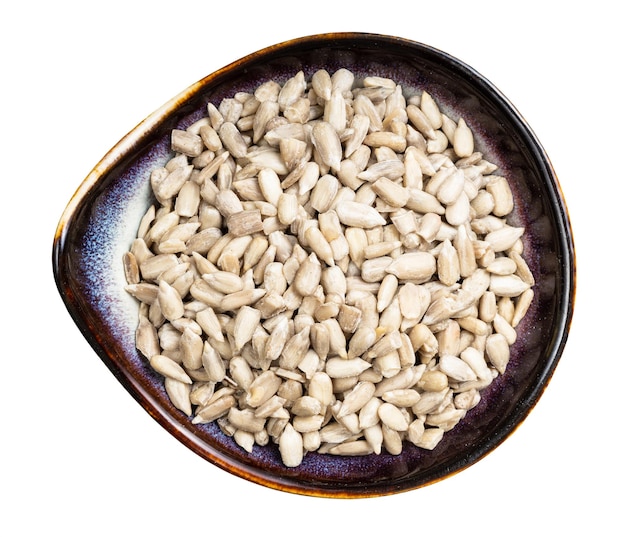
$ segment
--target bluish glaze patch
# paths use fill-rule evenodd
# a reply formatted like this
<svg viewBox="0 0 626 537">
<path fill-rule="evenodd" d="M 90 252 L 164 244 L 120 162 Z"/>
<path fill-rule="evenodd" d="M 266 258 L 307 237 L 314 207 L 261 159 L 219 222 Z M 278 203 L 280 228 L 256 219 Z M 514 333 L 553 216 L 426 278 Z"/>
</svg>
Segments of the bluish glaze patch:
<svg viewBox="0 0 626 537">
<path fill-rule="evenodd" d="M 110 187 L 104 190 L 94 201 L 82 243 L 81 272 L 85 295 L 106 324 L 108 330 L 115 339 L 122 344 L 129 357 L 139 357 L 134 345 L 134 333 L 137 323 L 138 304 L 124 289 L 126 282 L 123 270 L 122 257 L 136 237 L 138 226 L 152 199 L 149 178 L 152 169 L 165 163 L 170 156 L 160 146 L 154 146 L 145 157 L 126 170 Z"/>
</svg>

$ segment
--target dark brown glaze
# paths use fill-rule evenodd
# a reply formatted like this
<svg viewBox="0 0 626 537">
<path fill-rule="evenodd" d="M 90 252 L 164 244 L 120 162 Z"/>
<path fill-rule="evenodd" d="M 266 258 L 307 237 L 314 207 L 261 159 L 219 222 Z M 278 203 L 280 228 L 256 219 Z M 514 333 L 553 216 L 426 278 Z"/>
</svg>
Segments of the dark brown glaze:
<svg viewBox="0 0 626 537">
<path fill-rule="evenodd" d="M 60 219 L 53 244 L 53 268 L 57 287 L 72 318 L 103 362 L 146 411 L 177 439 L 200 456 L 227 471 L 258 484 L 288 492 L 316 496 L 347 498 L 387 495 L 425 486 L 461 471 L 491 452 L 521 424 L 544 391 L 563 352 L 573 312 L 575 285 L 575 257 L 570 222 L 557 177 L 542 146 L 521 115 L 493 85 L 467 65 L 445 53 L 419 43 L 388 36 L 353 33 L 342 33 L 311 36 L 282 43 L 252 54 L 204 78 L 172 99 L 123 138 L 98 164 L 80 186 Z M 204 115 L 208 101 L 215 104 L 239 91 L 251 91 L 267 79 L 284 81 L 301 69 L 308 76 L 321 67 L 331 72 L 345 66 L 359 77 L 375 75 L 393 78 L 408 92 L 428 90 L 452 119 L 464 118 L 476 136 L 477 149 L 499 166 L 512 185 L 517 206 L 511 220 L 526 227 L 525 255 L 537 280 L 534 303 L 519 329 L 508 370 L 483 392 L 481 403 L 430 452 L 408 444 L 399 456 L 338 457 L 309 453 L 298 468 L 284 468 L 275 446 L 256 447 L 250 456 L 212 424 L 197 426 L 170 404 L 162 383 L 134 347 L 137 306 L 124 290 L 121 256 L 135 236 L 139 220 L 152 201 L 148 177 L 152 168 L 170 159 L 169 134 L 172 128 L 184 128 Z"/>
</svg>

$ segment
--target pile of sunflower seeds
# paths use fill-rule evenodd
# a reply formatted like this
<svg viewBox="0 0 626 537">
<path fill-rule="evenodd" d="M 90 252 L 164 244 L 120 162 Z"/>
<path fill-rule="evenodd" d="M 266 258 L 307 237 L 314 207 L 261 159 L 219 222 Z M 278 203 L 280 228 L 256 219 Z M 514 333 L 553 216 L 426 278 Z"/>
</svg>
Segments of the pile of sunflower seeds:
<svg viewBox="0 0 626 537">
<path fill-rule="evenodd" d="M 221 430 L 248 452 L 258 445 L 277 444 L 284 466 L 297 467 L 308 451 L 337 455 L 400 454 L 406 441 L 430 451 L 481 400 L 481 391 L 506 369 L 517 327 L 533 299 L 533 276 L 522 256 L 524 229 L 506 221 L 513 209 L 513 196 L 506 178 L 474 148 L 474 135 L 463 118 L 451 119 L 426 91 L 407 96 L 394 80 L 376 76 L 359 79 L 345 68 L 331 74 L 320 69 L 307 80 L 301 71 L 281 84 L 270 79 L 251 93 L 239 93 L 207 108 L 207 115 L 187 128 L 171 131 L 173 156 L 165 166 L 152 170 L 150 180 L 156 203 L 149 208 L 123 261 L 129 293 L 140 302 L 136 347 L 162 377 L 171 402 L 196 425 L 217 421 Z"/>
</svg>

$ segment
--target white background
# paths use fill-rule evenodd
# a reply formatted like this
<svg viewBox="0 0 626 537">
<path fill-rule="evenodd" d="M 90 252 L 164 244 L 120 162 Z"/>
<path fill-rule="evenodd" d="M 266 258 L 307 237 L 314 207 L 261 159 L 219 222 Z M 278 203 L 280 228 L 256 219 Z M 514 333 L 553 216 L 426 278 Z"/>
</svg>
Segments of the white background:
<svg viewBox="0 0 626 537">
<path fill-rule="evenodd" d="M 229 531 L 237 535 L 532 535 L 567 534 L 622 535 L 624 463 L 621 437 L 624 421 L 624 243 L 624 105 L 623 60 L 626 42 L 615 2 L 600 0 L 593 2 L 438 2 L 255 2 L 71 2 L 5 2 L 0 19 L 1 222 L 2 258 L 0 391 L 2 418 L 0 448 L 0 535 L 211 535 Z M 183 447 L 140 408 L 95 355 L 68 315 L 53 282 L 51 256 L 54 231 L 65 206 L 86 175 L 110 147 L 152 111 L 202 77 L 258 49 L 295 37 L 334 31 L 361 31 L 401 36 L 439 48 L 468 63 L 493 82 L 515 104 L 541 140 L 557 172 L 573 221 L 578 259 L 578 287 L 575 314 L 567 347 L 550 385 L 531 415 L 500 448 L 461 474 L 426 488 L 381 499 L 333 500 L 297 496 L 264 488 L 223 472 Z"/>
</svg>

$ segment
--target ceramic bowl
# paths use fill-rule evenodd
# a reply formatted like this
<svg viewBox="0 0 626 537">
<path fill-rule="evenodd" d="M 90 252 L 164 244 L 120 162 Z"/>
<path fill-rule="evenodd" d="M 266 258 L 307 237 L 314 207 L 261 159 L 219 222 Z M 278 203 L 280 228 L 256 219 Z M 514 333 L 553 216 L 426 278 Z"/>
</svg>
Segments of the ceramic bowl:
<svg viewBox="0 0 626 537">
<path fill-rule="evenodd" d="M 381 496 L 419 488 L 450 476 L 475 463 L 501 444 L 527 416 L 545 389 L 562 354 L 572 316 L 575 286 L 575 255 L 569 219 L 557 178 L 544 149 L 524 119 L 501 92 L 472 68 L 450 55 L 423 44 L 389 36 L 353 33 L 314 35 L 278 44 L 238 60 L 195 83 L 149 116 L 108 152 L 79 186 L 60 219 L 53 245 L 53 268 L 57 286 L 70 315 L 100 358 L 148 414 L 188 448 L 225 471 L 264 486 L 302 495 L 347 498 Z M 283 467 L 276 446 L 256 447 L 251 455 L 240 448 L 214 424 L 196 426 L 170 403 L 161 381 L 133 346 L 139 306 L 126 292 L 121 258 L 135 236 L 141 216 L 152 202 L 149 180 L 150 170 L 170 159 L 169 134 L 173 128 L 185 128 L 205 114 L 207 102 L 217 103 L 239 91 L 251 91 L 268 79 L 283 81 L 302 69 L 306 76 L 323 67 L 331 72 L 341 67 L 350 68 L 357 76 L 376 75 L 393 78 L 407 90 L 428 90 L 451 118 L 464 117 L 475 134 L 477 147 L 511 182 L 516 206 L 510 222 L 525 226 L 525 256 L 536 278 L 535 301 L 519 328 L 508 369 L 483 392 L 481 401 L 431 452 L 407 444 L 399 456 L 384 454 L 358 457 L 340 457 L 309 453 L 298 468 Z"/>
</svg>

